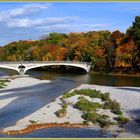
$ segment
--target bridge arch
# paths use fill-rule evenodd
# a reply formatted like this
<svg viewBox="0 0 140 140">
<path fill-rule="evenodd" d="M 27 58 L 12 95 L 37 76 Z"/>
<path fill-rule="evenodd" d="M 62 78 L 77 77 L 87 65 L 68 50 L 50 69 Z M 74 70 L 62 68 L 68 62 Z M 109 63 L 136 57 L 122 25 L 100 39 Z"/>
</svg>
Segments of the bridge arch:
<svg viewBox="0 0 140 140">
<path fill-rule="evenodd" d="M 36 68 L 48 66 L 70 66 L 84 69 L 88 74 L 89 69 L 84 66 L 79 65 L 75 64 L 41 64 L 39 65 L 32 66 L 30 67 L 26 67 L 24 73 L 25 73 L 30 70 Z"/>
<path fill-rule="evenodd" d="M 14 67 L 4 65 L 0 65 L 0 68 L 8 69 L 13 70 L 19 73 L 20 75 L 19 69 Z"/>
</svg>

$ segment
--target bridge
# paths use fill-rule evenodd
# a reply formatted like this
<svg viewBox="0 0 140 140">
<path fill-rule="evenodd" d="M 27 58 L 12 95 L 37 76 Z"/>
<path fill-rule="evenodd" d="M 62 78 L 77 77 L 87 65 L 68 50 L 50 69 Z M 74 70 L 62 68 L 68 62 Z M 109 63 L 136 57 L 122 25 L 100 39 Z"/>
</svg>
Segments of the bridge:
<svg viewBox="0 0 140 140">
<path fill-rule="evenodd" d="M 91 66 L 87 63 L 86 62 L 70 61 L 13 61 L 9 62 L 0 62 L 0 68 L 4 68 L 13 70 L 17 71 L 20 75 L 24 75 L 28 70 L 35 68 L 47 66 L 55 66 L 59 65 L 68 66 L 78 67 L 83 69 L 88 73 L 90 69 Z"/>
</svg>

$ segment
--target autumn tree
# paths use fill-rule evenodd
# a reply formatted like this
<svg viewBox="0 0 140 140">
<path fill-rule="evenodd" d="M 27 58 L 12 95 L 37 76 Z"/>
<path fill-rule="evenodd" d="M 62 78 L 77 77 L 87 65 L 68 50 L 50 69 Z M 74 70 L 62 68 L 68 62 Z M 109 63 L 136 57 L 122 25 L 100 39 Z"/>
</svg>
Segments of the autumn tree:
<svg viewBox="0 0 140 140">
<path fill-rule="evenodd" d="M 127 68 L 132 68 L 132 59 L 133 51 L 135 47 L 134 41 L 132 40 L 128 40 L 130 41 L 117 47 L 116 52 L 116 60 L 115 67 L 120 68 L 129 69 Z"/>
<path fill-rule="evenodd" d="M 66 45 L 64 45 L 64 41 L 68 36 L 66 34 L 62 33 L 57 33 L 53 32 L 55 33 L 51 33 L 47 36 L 45 36 L 44 35 L 43 40 L 47 40 L 45 41 L 49 44 L 56 44 L 63 47 Z"/>
<path fill-rule="evenodd" d="M 136 48 L 134 49 L 132 57 L 132 64 L 135 71 L 139 71 L 140 69 L 138 65 L 140 64 L 140 16 L 136 16 L 135 19 L 135 20 L 132 25 L 127 31 L 127 35 L 128 34 L 131 36 L 135 43 Z"/>
</svg>

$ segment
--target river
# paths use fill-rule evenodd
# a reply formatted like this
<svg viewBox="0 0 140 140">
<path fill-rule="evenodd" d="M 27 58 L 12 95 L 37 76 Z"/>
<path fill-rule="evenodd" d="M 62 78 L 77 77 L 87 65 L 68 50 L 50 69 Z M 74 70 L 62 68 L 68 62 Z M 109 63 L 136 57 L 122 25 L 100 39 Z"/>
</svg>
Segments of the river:
<svg viewBox="0 0 140 140">
<path fill-rule="evenodd" d="M 77 73 L 79 72 L 74 73 L 70 73 L 58 72 L 55 71 L 51 72 L 42 71 L 44 70 L 34 69 L 36 70 L 28 70 L 26 74 L 30 75 L 37 78 L 47 80 L 55 80 L 60 78 L 64 78 L 72 80 L 76 82 L 87 84 L 93 84 L 109 86 L 129 86 L 140 87 L 140 77 L 128 76 L 107 75 L 91 74 Z M 15 71 L 11 70 L 4 69 L 0 69 L 0 76 L 13 75 L 18 74 Z"/>
<path fill-rule="evenodd" d="M 27 72 L 27 74 L 40 79 L 54 80 L 63 79 L 62 81 L 63 85 L 67 80 L 73 81 L 67 88 L 71 88 L 77 85 L 78 84 L 86 83 L 87 84 L 93 84 L 111 86 L 140 86 L 140 78 L 138 77 L 119 76 L 99 75 L 92 74 L 76 73 L 72 73 L 52 72 L 48 72 L 40 70 L 31 70 Z M 111 137 L 111 134 L 98 130 L 89 129 L 83 128 L 78 129 L 68 128 L 50 128 L 48 129 L 44 129 L 36 131 L 33 132 L 28 134 L 17 136 L 11 136 L 0 134 L 0 137 L 47 137 L 57 138 L 60 137 Z M 8 109 L 7 107 L 7 114 L 4 110 L 4 112 L 0 112 L 1 116 L 3 116 L 0 120 L 1 127 L 2 126 L 9 125 L 14 122 L 8 121 L 12 119 L 15 122 L 20 118 L 26 115 L 32 111 L 31 109 L 29 110 L 25 110 L 21 112 L 21 107 L 16 108 L 16 110 L 14 107 L 15 113 L 15 115 L 12 111 L 9 115 L 9 109 L 11 109 L 11 105 Z M 38 94 L 37 96 L 37 100 L 35 100 L 36 104 L 38 102 L 39 105 L 35 104 L 33 109 L 37 109 L 35 107 L 39 108 L 45 102 L 41 100 L 39 100 L 42 96 L 44 100 L 45 99 L 43 94 Z M 0 76 L 14 75 L 17 74 L 15 71 L 1 69 L 0 72 Z M 27 95 L 26 94 L 26 99 L 24 96 L 24 99 L 29 100 L 31 96 Z M 19 113 L 20 111 L 20 115 Z"/>
</svg>

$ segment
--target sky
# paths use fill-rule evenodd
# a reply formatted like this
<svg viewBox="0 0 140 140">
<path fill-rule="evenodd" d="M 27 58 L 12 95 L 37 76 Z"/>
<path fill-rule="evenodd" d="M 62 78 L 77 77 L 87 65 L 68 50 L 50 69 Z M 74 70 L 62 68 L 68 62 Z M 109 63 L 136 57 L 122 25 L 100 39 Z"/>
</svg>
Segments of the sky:
<svg viewBox="0 0 140 140">
<path fill-rule="evenodd" d="M 51 32 L 67 33 L 74 32 L 83 32 L 103 30 L 107 30 L 112 31 L 119 30 L 124 33 L 127 29 L 127 28 L 131 26 L 134 20 L 135 16 L 140 16 L 140 3 L 138 2 L 98 2 L 45 2 L 0 2 L 0 47 L 14 41 L 23 40 L 27 40 L 31 39 L 34 40 L 39 39 L 43 36 L 47 35 Z"/>
</svg>

